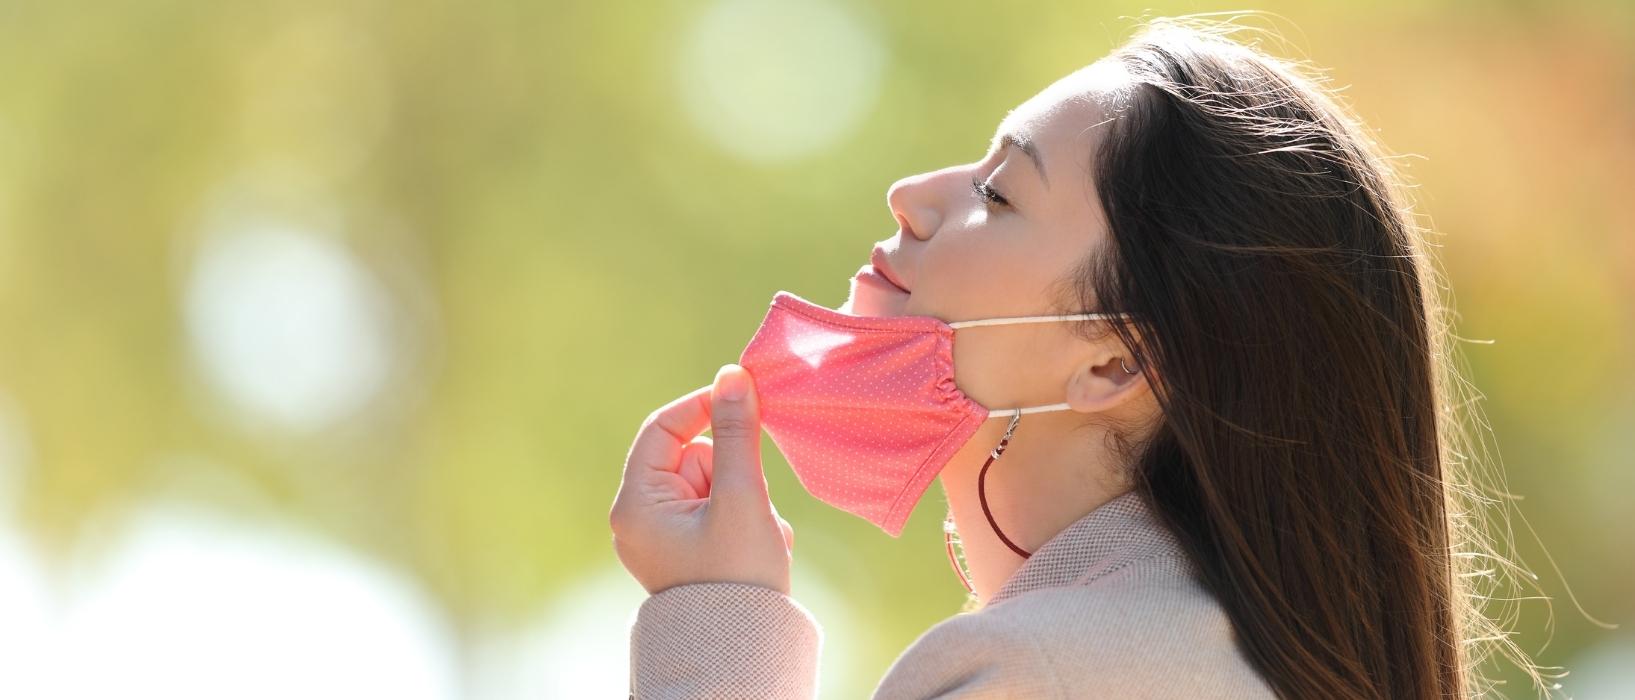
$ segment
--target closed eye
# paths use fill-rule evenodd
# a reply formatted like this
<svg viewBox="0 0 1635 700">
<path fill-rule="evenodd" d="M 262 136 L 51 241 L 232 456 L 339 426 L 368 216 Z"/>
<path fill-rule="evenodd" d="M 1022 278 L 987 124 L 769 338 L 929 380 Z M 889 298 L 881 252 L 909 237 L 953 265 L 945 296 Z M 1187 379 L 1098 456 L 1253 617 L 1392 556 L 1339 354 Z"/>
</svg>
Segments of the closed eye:
<svg viewBox="0 0 1635 700">
<path fill-rule="evenodd" d="M 979 178 L 973 176 L 972 183 L 972 189 L 975 194 L 988 205 L 1009 206 L 1008 200 L 990 185 Z"/>
</svg>

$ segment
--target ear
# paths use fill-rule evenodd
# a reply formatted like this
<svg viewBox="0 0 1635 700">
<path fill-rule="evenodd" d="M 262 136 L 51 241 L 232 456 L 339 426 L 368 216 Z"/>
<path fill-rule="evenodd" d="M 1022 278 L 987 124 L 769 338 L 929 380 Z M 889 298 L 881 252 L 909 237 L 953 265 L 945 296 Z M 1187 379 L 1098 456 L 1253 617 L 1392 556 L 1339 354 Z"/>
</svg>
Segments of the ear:
<svg viewBox="0 0 1635 700">
<path fill-rule="evenodd" d="M 1106 354 L 1099 353 L 1079 366 L 1069 378 L 1066 395 L 1069 406 L 1075 411 L 1083 413 L 1101 413 L 1108 412 L 1149 390 L 1145 377 L 1131 356 L 1119 348 Z M 1136 371 L 1133 374 L 1126 372 L 1124 366 Z"/>
</svg>

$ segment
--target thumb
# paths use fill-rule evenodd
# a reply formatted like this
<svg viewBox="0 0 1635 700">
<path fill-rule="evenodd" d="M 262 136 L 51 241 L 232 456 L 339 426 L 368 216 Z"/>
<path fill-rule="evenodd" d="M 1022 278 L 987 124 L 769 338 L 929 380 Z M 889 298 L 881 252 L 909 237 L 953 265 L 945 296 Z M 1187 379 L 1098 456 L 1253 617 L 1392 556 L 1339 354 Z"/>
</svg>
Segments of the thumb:
<svg viewBox="0 0 1635 700">
<path fill-rule="evenodd" d="M 794 540 L 794 534 L 792 526 L 787 520 L 779 516 L 777 520 L 786 545 L 786 549 L 792 551 Z"/>
<path fill-rule="evenodd" d="M 711 396 L 711 428 L 713 447 L 713 475 L 711 487 L 711 501 L 744 499 L 749 502 L 770 504 L 760 453 L 760 424 L 757 399 L 752 379 L 747 370 L 735 364 L 727 364 L 717 372 Z"/>
<path fill-rule="evenodd" d="M 794 533 L 792 525 L 784 518 L 778 512 L 774 505 L 772 509 L 772 514 L 782 534 L 783 540 L 788 551 L 792 552 L 794 544 Z"/>
</svg>

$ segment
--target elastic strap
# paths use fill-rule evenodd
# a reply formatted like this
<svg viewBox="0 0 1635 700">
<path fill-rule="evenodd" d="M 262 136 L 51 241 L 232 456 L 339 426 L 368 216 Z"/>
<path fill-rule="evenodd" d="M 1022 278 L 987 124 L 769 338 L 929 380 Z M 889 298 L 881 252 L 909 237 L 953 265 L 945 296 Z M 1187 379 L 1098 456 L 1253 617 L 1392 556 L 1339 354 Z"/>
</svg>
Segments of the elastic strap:
<svg viewBox="0 0 1635 700">
<path fill-rule="evenodd" d="M 994 411 L 990 411 L 988 418 L 996 417 L 1007 413 L 1017 415 L 1023 415 L 1044 412 L 1071 410 L 1071 406 L 1066 402 L 1060 403 L 1021 408 L 1005 409 Z M 1007 431 L 1006 438 L 1008 439 L 1009 435 L 1009 431 Z"/>
<path fill-rule="evenodd" d="M 1008 317 L 962 321 L 947 323 L 951 328 L 958 329 L 967 327 L 1063 321 L 1074 320 L 1081 320 L 1104 319 L 1118 317 L 1129 317 L 1124 313 L 1085 313 L 1081 314 Z"/>
</svg>

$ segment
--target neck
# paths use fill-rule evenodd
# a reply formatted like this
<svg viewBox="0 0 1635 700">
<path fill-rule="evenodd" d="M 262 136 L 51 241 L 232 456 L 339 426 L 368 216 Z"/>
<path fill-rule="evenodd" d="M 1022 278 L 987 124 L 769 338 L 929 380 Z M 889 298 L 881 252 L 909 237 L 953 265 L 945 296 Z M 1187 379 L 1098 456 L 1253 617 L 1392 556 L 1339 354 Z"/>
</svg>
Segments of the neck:
<svg viewBox="0 0 1635 700">
<path fill-rule="evenodd" d="M 1009 540 L 1030 553 L 1084 515 L 1131 488 L 1119 475 L 1123 458 L 1104 446 L 1106 429 L 1098 425 L 1086 426 L 1084 414 L 1066 411 L 1023 415 L 1003 454 L 988 467 L 984 490 L 989 512 Z M 978 602 L 984 606 L 1026 560 L 1007 546 L 990 525 L 979 500 L 978 481 L 980 469 L 1002 437 L 1012 414 L 1000 412 L 989 418 L 940 475 Z"/>
</svg>

